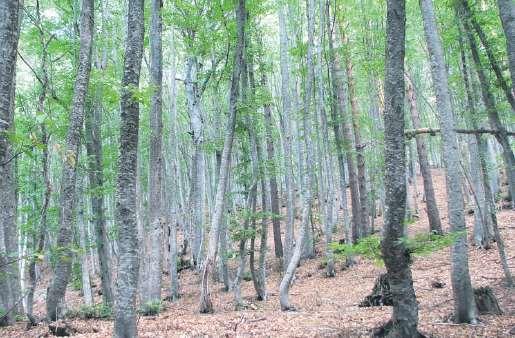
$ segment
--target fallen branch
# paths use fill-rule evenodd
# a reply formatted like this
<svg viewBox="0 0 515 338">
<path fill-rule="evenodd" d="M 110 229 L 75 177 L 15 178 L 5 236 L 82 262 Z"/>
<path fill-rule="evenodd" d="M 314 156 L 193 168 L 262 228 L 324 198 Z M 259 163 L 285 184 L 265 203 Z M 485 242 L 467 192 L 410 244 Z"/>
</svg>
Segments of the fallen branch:
<svg viewBox="0 0 515 338">
<path fill-rule="evenodd" d="M 425 134 L 429 134 L 433 136 L 441 132 L 440 128 L 421 128 L 417 129 L 410 129 L 405 131 L 405 136 L 409 139 L 413 138 L 417 135 Z M 491 129 L 479 128 L 481 129 L 454 129 L 455 132 L 462 134 L 490 134 L 494 135 L 499 133 L 499 131 Z M 507 136 L 515 136 L 515 132 L 506 131 Z"/>
</svg>

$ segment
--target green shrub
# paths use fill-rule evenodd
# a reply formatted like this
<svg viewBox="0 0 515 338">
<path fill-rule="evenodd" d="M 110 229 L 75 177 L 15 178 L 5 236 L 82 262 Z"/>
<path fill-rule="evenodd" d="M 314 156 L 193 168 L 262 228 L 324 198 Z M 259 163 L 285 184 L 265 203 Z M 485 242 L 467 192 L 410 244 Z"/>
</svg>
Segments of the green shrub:
<svg viewBox="0 0 515 338">
<path fill-rule="evenodd" d="M 252 279 L 252 275 L 250 271 L 247 271 L 243 273 L 242 279 L 245 281 L 251 281 Z"/>
<path fill-rule="evenodd" d="M 73 309 L 68 311 L 66 316 L 69 318 L 92 319 L 109 319 L 112 315 L 112 311 L 111 307 L 103 303 L 99 303 L 91 306 L 87 305 L 82 305 L 77 309 Z"/>
<path fill-rule="evenodd" d="M 464 236 L 464 232 L 455 232 L 442 235 L 422 233 L 418 234 L 411 238 L 407 237 L 403 237 L 398 241 L 404 244 L 408 251 L 415 256 L 421 256 L 430 254 L 452 245 L 459 237 Z M 379 265 L 384 264 L 381 252 L 381 237 L 378 235 L 371 235 L 361 239 L 355 244 L 341 244 L 337 242 L 330 243 L 330 246 L 337 258 L 342 259 L 358 255 L 372 260 Z"/>
<path fill-rule="evenodd" d="M 160 313 L 164 309 L 163 305 L 161 301 L 150 301 L 145 303 L 140 306 L 139 313 L 144 316 L 154 316 Z"/>
</svg>

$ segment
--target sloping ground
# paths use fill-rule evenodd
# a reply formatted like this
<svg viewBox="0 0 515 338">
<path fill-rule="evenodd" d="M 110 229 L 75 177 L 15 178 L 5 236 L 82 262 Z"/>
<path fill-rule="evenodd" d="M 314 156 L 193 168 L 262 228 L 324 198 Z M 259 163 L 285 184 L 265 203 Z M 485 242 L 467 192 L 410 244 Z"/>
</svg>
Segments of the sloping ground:
<svg viewBox="0 0 515 338">
<path fill-rule="evenodd" d="M 139 317 L 138 326 L 141 337 L 208 336 L 253 336 L 294 337 L 332 336 L 347 337 L 368 336 L 373 328 L 387 321 L 391 314 L 391 307 L 359 308 L 358 304 L 372 289 L 375 279 L 384 269 L 362 259 L 358 264 L 344 271 L 338 270 L 336 278 L 325 278 L 321 269 L 321 246 L 318 246 L 317 258 L 303 263 L 298 270 L 296 279 L 291 289 L 291 301 L 299 310 L 295 312 L 281 312 L 278 297 L 279 273 L 272 268 L 273 258 L 269 259 L 268 280 L 269 299 L 265 302 L 255 302 L 252 282 L 243 282 L 242 293 L 249 304 L 248 310 L 234 311 L 231 293 L 220 292 L 220 284 L 212 283 L 214 305 L 217 313 L 210 315 L 201 315 L 197 313 L 199 295 L 198 276 L 192 271 L 184 271 L 180 277 L 182 297 L 177 303 L 166 302 L 166 310 L 156 317 Z M 429 337 L 508 337 L 515 324 L 515 291 L 504 288 L 502 280 L 503 276 L 496 247 L 489 250 L 480 250 L 471 246 L 469 250 L 470 269 L 474 287 L 491 285 L 504 312 L 502 316 L 482 316 L 480 325 L 458 325 L 449 323 L 447 319 L 452 312 L 453 301 L 450 277 L 449 249 L 444 249 L 428 256 L 415 258 L 412 268 L 415 287 L 420 309 L 420 330 Z M 503 210 L 498 215 L 502 235 L 505 241 L 510 268 L 514 271 L 515 249 L 515 211 Z M 68 324 L 77 330 L 77 337 L 108 337 L 112 335 L 112 322 L 96 320 L 69 320 Z M 44 324 L 25 332 L 25 323 L 19 323 L 15 326 L 0 330 L 0 336 L 11 337 L 38 337 L 48 335 L 48 328 Z M 444 179 L 440 172 L 434 171 L 435 187 L 442 217 L 446 214 Z M 428 227 L 423 204 L 419 196 L 420 220 L 410 227 L 410 233 L 427 231 Z M 69 292 L 68 299 L 70 304 L 77 304 L 81 301 L 77 292 Z M 434 280 L 446 283 L 442 289 L 435 289 L 430 285 Z M 44 299 L 40 297 L 36 308 L 42 312 Z M 468 215 L 469 231 L 471 227 L 472 217 Z M 418 191 L 423 192 L 420 179 Z M 39 292 L 44 295 L 44 286 Z"/>
</svg>

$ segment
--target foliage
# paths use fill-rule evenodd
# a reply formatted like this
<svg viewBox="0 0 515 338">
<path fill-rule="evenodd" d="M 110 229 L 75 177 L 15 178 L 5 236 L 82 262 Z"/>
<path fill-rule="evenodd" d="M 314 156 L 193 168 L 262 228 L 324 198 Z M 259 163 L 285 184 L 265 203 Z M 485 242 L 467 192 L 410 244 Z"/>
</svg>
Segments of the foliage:
<svg viewBox="0 0 515 338">
<path fill-rule="evenodd" d="M 149 301 L 142 304 L 140 306 L 139 313 L 144 316 L 153 316 L 157 315 L 164 310 L 164 306 L 162 302 L 160 301 Z"/>
<path fill-rule="evenodd" d="M 72 309 L 67 312 L 66 317 L 70 318 L 91 319 L 110 319 L 112 316 L 112 308 L 104 303 L 99 303 L 90 306 L 86 305 L 82 305 L 77 309 Z"/>
<path fill-rule="evenodd" d="M 408 237 L 402 237 L 398 243 L 403 244 L 410 253 L 416 256 L 422 256 L 430 254 L 450 246 L 460 237 L 465 234 L 461 232 L 455 232 L 442 235 L 421 233 L 416 235 L 412 238 Z M 336 242 L 331 243 L 330 247 L 334 252 L 337 257 L 345 259 L 354 256 L 359 255 L 371 260 L 376 264 L 383 265 L 383 260 L 381 252 L 381 237 L 378 235 L 373 235 L 362 238 L 355 244 L 344 244 Z"/>
</svg>

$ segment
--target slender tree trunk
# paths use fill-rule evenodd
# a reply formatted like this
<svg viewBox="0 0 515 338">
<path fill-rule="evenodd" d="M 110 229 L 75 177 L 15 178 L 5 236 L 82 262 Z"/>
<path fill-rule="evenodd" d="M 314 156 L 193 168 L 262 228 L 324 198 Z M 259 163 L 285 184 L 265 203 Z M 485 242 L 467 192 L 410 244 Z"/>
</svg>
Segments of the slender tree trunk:
<svg viewBox="0 0 515 338">
<path fill-rule="evenodd" d="M 150 125 L 151 126 L 149 164 L 149 205 L 150 227 L 149 235 L 151 244 L 149 256 L 148 295 L 147 302 L 161 302 L 161 281 L 163 258 L 162 249 L 163 229 L 164 225 L 162 201 L 163 169 L 162 138 L 163 123 L 162 120 L 162 80 L 163 76 L 162 65 L 162 20 L 161 16 L 162 4 L 162 0 L 151 0 L 151 7 L 150 52 L 150 65 L 151 81 L 154 91 L 151 100 Z"/>
<path fill-rule="evenodd" d="M 10 145 L 6 133 L 13 128 L 14 109 L 13 94 L 15 90 L 15 77 L 16 61 L 19 32 L 19 21 L 21 6 L 18 0 L 3 1 L 0 7 L 0 119 L 0 220 L 2 224 L 0 228 L 0 307 L 7 312 L 14 304 L 11 291 L 11 278 L 9 274 L 10 267 L 7 263 L 11 253 L 7 242 L 9 235 L 9 227 L 13 225 L 14 218 L 12 207 L 12 196 L 15 188 L 13 178 L 13 164 L 10 160 L 11 156 Z M 14 315 L 10 311 L 0 318 L 0 326 L 13 324 L 14 320 Z"/>
<path fill-rule="evenodd" d="M 449 221 L 452 231 L 459 234 L 459 238 L 454 243 L 451 250 L 452 259 L 451 268 L 451 277 L 454 295 L 455 313 L 455 321 L 460 322 L 475 323 L 477 319 L 477 313 L 468 265 L 468 253 L 464 209 L 463 194 L 461 186 L 462 178 L 459 160 L 460 156 L 456 134 L 454 130 L 455 125 L 450 96 L 447 71 L 445 65 L 443 50 L 437 28 L 435 15 L 432 0 L 419 0 L 423 18 L 426 40 L 429 52 L 433 85 L 436 95 L 436 104 L 439 115 L 440 126 L 442 131 L 443 153 L 445 162 L 448 202 Z"/>
<path fill-rule="evenodd" d="M 356 154 L 357 169 L 360 206 L 360 217 L 361 223 L 359 226 L 360 237 L 368 235 L 370 232 L 370 227 L 368 201 L 368 195 L 366 183 L 365 161 L 363 151 L 364 151 L 361 139 L 360 124 L 359 122 L 360 116 L 356 93 L 353 72 L 353 64 L 348 54 L 345 58 L 348 90 L 351 109 L 351 120 L 354 133 L 354 143 Z"/>
<path fill-rule="evenodd" d="M 345 159 L 343 145 L 344 144 L 342 135 L 340 119 L 339 117 L 344 108 L 344 97 L 342 91 L 343 91 L 341 82 L 337 74 L 339 71 L 334 48 L 333 37 L 333 29 L 331 26 L 330 4 L 329 0 L 326 0 L 327 22 L 329 57 L 329 68 L 332 88 L 331 107 L 331 117 L 336 146 L 338 167 L 339 171 L 340 205 L 343 210 L 343 228 L 346 241 L 350 243 L 350 232 L 348 228 L 350 224 L 349 219 L 347 205 L 347 184 L 345 176 Z"/>
<path fill-rule="evenodd" d="M 52 321 L 58 318 L 61 304 L 64 300 L 67 285 L 70 277 L 73 252 L 71 247 L 73 236 L 72 229 L 74 212 L 76 204 L 76 193 L 77 165 L 79 157 L 81 131 L 83 126 L 84 119 L 85 103 L 89 81 L 91 66 L 93 31 L 94 4 L 92 0 L 83 0 L 82 5 L 80 29 L 80 40 L 79 63 L 75 83 L 72 108 L 66 141 L 66 148 L 63 163 L 60 198 L 60 228 L 57 243 L 59 252 L 52 280 L 48 288 L 46 301 L 47 317 Z"/>
<path fill-rule="evenodd" d="M 416 135 L 416 143 L 420 169 L 423 179 L 425 200 L 427 209 L 427 215 L 430 227 L 430 233 L 442 234 L 442 227 L 434 191 L 430 165 L 429 163 L 426 143 L 423 135 Z M 408 98 L 410 105 L 411 117 L 413 128 L 417 129 L 422 127 L 417 105 L 417 100 L 413 85 L 408 75 L 406 75 L 407 90 Z"/>
<path fill-rule="evenodd" d="M 331 59 L 331 66 L 333 93 L 333 99 L 336 103 L 335 107 L 332 111 L 333 125 L 335 129 L 336 143 L 339 159 L 340 171 L 340 184 L 342 187 L 342 195 L 346 190 L 344 168 L 342 167 L 344 153 L 346 157 L 351 199 L 352 217 L 351 241 L 355 244 L 360 237 L 359 229 L 361 223 L 361 208 L 359 198 L 359 184 L 355 166 L 351 150 L 352 144 L 352 135 L 346 116 L 345 118 L 346 105 L 345 101 L 346 95 L 343 83 L 344 74 L 340 67 L 340 62 L 339 57 L 334 51 L 330 53 Z M 330 49 L 332 49 L 332 37 L 330 37 L 329 42 Z"/>
<path fill-rule="evenodd" d="M 95 94 L 92 108 L 86 111 L 85 122 L 85 130 L 86 148 L 89 161 L 88 165 L 89 183 L 89 187 L 93 192 L 91 195 L 91 202 L 96 242 L 96 246 L 100 267 L 100 273 L 103 302 L 107 305 L 112 305 L 113 301 L 112 279 L 111 277 L 112 269 L 106 220 L 104 209 L 104 193 L 102 188 L 104 184 L 103 167 L 103 157 L 102 134 L 101 130 L 102 124 L 102 117 L 101 88 L 99 88 Z M 100 70 L 104 70 L 107 65 L 105 64 L 106 58 L 102 57 L 102 61 L 96 66 Z"/>
<path fill-rule="evenodd" d="M 410 255 L 405 246 L 398 240 L 403 237 L 406 196 L 405 174 L 406 168 L 404 129 L 404 99 L 405 95 L 404 70 L 405 40 L 405 29 L 406 17 L 404 0 L 387 0 L 387 25 L 386 32 L 387 38 L 385 76 L 385 171 L 386 209 L 382 246 L 382 252 L 387 272 L 393 299 L 393 311 L 391 320 L 383 327 L 381 336 L 392 337 L 421 337 L 417 330 L 418 320 L 418 306 L 413 286 L 412 274 L 409 265 Z"/>
<path fill-rule="evenodd" d="M 84 182 L 84 178 L 80 178 L 78 184 L 77 190 L 78 196 L 78 203 L 79 209 L 77 213 L 77 226 L 79 234 L 79 243 L 82 250 L 80 260 L 82 276 L 82 289 L 84 300 L 85 305 L 90 306 L 94 303 L 92 292 L 89 269 L 90 264 L 88 254 L 86 233 L 85 229 L 86 225 L 84 216 L 85 206 L 85 202 L 83 198 L 84 192 L 83 188 Z"/>
<path fill-rule="evenodd" d="M 307 74 L 304 99 L 303 126 L 304 132 L 304 145 L 302 155 L 305 161 L 305 167 L 303 173 L 302 198 L 303 199 L 301 227 L 294 252 L 283 277 L 280 284 L 280 303 L 282 311 L 294 310 L 294 307 L 290 304 L 288 295 L 290 285 L 301 257 L 302 250 L 304 245 L 306 233 L 308 229 L 311 217 L 312 197 L 312 191 L 313 155 L 313 149 L 311 141 L 311 100 L 313 92 L 314 71 L 313 64 L 314 28 L 314 0 L 306 0 L 307 4 L 308 37 L 307 58 Z"/>
<path fill-rule="evenodd" d="M 511 0 L 497 0 L 499 12 L 500 17 L 506 40 L 506 45 L 509 63 L 509 67 L 511 76 L 512 90 L 512 94 L 515 93 L 515 3 Z"/>
<path fill-rule="evenodd" d="M 239 0 L 237 8 L 237 44 L 234 59 L 234 65 L 231 84 L 229 103 L 229 117 L 225 137 L 220 169 L 220 176 L 216 192 L 214 212 L 212 218 L 207 255 L 203 263 L 202 272 L 202 280 L 200 302 L 199 309 L 200 313 L 210 313 L 214 311 L 210 294 L 208 282 L 209 276 L 216 260 L 220 225 L 222 221 L 225 201 L 225 193 L 227 185 L 234 134 L 236 121 L 237 103 L 239 88 L 239 83 L 241 72 L 243 59 L 244 43 L 245 39 L 244 34 L 246 13 L 245 4 L 246 0 Z"/>
<path fill-rule="evenodd" d="M 512 207 L 515 208 L 515 158 L 508 138 L 506 129 L 500 120 L 496 107 L 495 100 L 490 88 L 489 81 L 483 69 L 480 58 L 476 42 L 471 32 L 471 28 L 467 18 L 463 15 L 463 23 L 469 43 L 469 45 L 479 80 L 483 101 L 487 111 L 489 123 L 494 130 L 498 131 L 494 136 L 501 146 L 503 158 L 509 185 L 510 193 L 512 197 Z M 461 9 L 463 12 L 463 7 Z"/>
<path fill-rule="evenodd" d="M 293 232 L 295 208 L 293 182 L 292 156 L 293 152 L 292 145 L 292 135 L 290 123 L 291 113 L 291 108 L 290 93 L 291 93 L 289 57 L 289 46 L 287 24 L 287 20 L 285 16 L 285 4 L 278 9 L 279 22 L 280 48 L 281 93 L 282 106 L 281 117 L 281 127 L 283 136 L 282 139 L 284 168 L 285 172 L 284 177 L 286 193 L 286 200 L 287 213 L 285 231 L 285 247 L 284 252 L 283 267 L 286 268 L 291 258 L 293 250 Z"/>
<path fill-rule="evenodd" d="M 271 199 L 271 210 L 273 214 L 272 220 L 274 241 L 274 252 L 276 257 L 280 260 L 282 266 L 283 254 L 283 246 L 281 238 L 281 231 L 279 201 L 278 189 L 275 170 L 272 169 L 272 171 L 269 176 L 269 180 Z M 267 158 L 269 162 L 273 162 L 275 155 L 274 145 L 272 135 L 272 125 L 271 108 L 270 104 L 264 104 L 265 127 L 266 129 Z M 267 86 L 267 82 L 266 73 L 262 72 L 261 84 L 265 89 Z"/>
<path fill-rule="evenodd" d="M 128 9 L 127 34 L 124 65 L 124 74 L 122 80 L 120 141 L 119 171 L 117 179 L 117 203 L 116 218 L 118 225 L 118 262 L 114 318 L 114 337 L 120 338 L 137 337 L 136 301 L 138 282 L 139 261 L 138 256 L 138 244 L 136 210 L 136 193 L 139 115 L 139 104 L 132 94 L 133 90 L 139 87 L 141 64 L 143 53 L 144 27 L 144 0 L 130 0 Z"/>
</svg>

